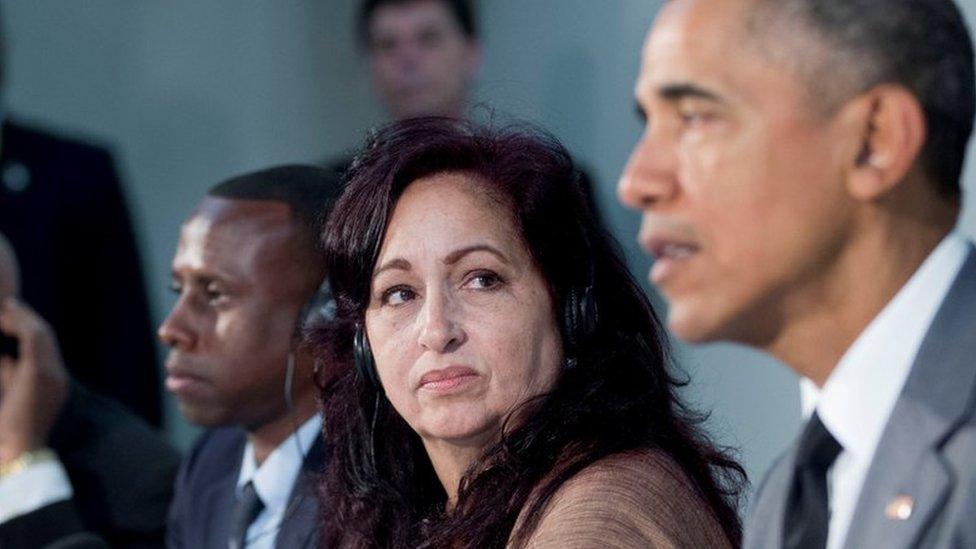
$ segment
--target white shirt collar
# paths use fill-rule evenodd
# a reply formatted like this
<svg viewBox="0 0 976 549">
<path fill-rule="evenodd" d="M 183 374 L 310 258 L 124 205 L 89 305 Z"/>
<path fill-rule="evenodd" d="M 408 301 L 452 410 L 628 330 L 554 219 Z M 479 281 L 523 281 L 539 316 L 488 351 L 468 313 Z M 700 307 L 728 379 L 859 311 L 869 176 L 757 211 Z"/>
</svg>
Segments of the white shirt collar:
<svg viewBox="0 0 976 549">
<path fill-rule="evenodd" d="M 277 447 L 273 450 L 259 467 L 256 462 L 252 443 L 248 441 L 245 447 L 239 475 L 236 486 L 238 493 L 248 481 L 253 482 L 256 491 L 269 514 L 275 516 L 283 512 L 287 504 L 305 456 L 299 452 L 299 446 L 306 455 L 319 435 L 322 423 L 321 415 L 316 413 Z"/>
<path fill-rule="evenodd" d="M 873 320 L 845 353 L 821 390 L 809 379 L 801 379 L 801 397 L 804 416 L 809 416 L 816 410 L 823 423 L 844 449 L 860 459 L 871 460 L 888 419 L 902 389 L 929 326 L 967 257 L 968 247 L 966 240 L 956 233 L 950 233 L 934 250 L 905 285 Z"/>
</svg>

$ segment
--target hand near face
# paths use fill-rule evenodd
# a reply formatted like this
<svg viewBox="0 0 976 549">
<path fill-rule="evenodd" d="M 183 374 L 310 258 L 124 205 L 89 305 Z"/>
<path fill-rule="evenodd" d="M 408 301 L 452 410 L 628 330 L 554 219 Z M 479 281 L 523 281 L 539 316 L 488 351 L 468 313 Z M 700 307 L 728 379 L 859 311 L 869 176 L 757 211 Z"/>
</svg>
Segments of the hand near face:
<svg viewBox="0 0 976 549">
<path fill-rule="evenodd" d="M 68 376 L 63 364 L 55 337 L 49 325 L 26 305 L 13 298 L 8 298 L 0 304 L 0 331 L 17 339 L 19 344 L 19 356 L 16 360 L 8 356 L 0 356 L 0 463 L 13 459 L 26 452 L 45 446 L 51 428 L 67 397 L 68 389 Z"/>
</svg>

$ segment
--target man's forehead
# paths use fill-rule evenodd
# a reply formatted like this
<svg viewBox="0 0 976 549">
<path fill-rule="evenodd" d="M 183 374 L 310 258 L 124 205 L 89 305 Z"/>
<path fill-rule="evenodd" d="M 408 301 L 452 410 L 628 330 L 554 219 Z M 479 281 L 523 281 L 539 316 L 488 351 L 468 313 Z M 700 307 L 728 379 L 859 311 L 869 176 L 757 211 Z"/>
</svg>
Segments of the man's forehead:
<svg viewBox="0 0 976 549">
<path fill-rule="evenodd" d="M 761 40 L 750 36 L 749 16 L 757 5 L 756 0 L 673 0 L 666 3 L 648 34 L 644 47 L 641 70 L 635 89 L 638 100 L 648 99 L 669 88 L 694 88 L 706 91 L 711 95 L 728 101 L 750 103 L 764 98 L 771 90 L 763 83 L 769 80 L 789 80 L 792 87 L 795 75 L 785 67 L 773 61 L 761 51 Z"/>
<path fill-rule="evenodd" d="M 188 220 L 188 223 L 198 218 L 214 224 L 237 223 L 265 225 L 273 225 L 277 223 L 291 223 L 292 219 L 290 207 L 287 203 L 273 200 L 258 200 L 242 199 L 213 196 L 206 196 L 201 201 L 194 212 Z"/>
<path fill-rule="evenodd" d="M 745 32 L 745 16 L 751 2 L 747 0 L 672 0 L 665 3 L 651 28 L 644 46 L 643 54 L 645 63 L 653 62 L 657 56 L 678 54 L 690 57 L 709 55 L 731 62 L 737 53 L 734 47 L 746 39 Z"/>
<path fill-rule="evenodd" d="M 179 264 L 190 268 L 233 269 L 246 268 L 265 256 L 279 254 L 287 247 L 294 233 L 292 218 L 289 206 L 282 202 L 261 200 L 243 200 L 208 196 L 201 202 L 193 215 L 183 224 L 174 265 Z"/>
<path fill-rule="evenodd" d="M 383 5 L 377 8 L 372 17 L 370 27 L 372 32 L 385 32 L 410 30 L 420 25 L 443 24 L 450 25 L 455 22 L 450 10 L 443 0 L 411 0 L 406 2 L 392 3 Z"/>
</svg>

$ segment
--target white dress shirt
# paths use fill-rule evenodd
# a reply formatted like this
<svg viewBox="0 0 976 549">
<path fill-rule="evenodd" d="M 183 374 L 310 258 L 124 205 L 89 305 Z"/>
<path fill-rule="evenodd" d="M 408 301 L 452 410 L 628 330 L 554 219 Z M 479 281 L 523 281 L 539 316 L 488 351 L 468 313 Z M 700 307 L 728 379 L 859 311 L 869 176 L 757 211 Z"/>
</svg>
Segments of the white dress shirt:
<svg viewBox="0 0 976 549">
<path fill-rule="evenodd" d="M 968 243 L 959 234 L 951 233 L 934 250 L 905 285 L 872 321 L 845 353 L 821 390 L 809 379 L 801 379 L 801 396 L 804 416 L 809 417 L 815 410 L 825 426 L 843 448 L 827 474 L 828 500 L 830 515 L 827 549 L 839 549 L 845 540 L 863 483 L 885 427 L 905 383 L 925 335 L 935 315 L 962 266 L 968 253 Z"/>
<path fill-rule="evenodd" d="M 71 484 L 63 465 L 57 459 L 32 464 L 17 472 L 0 479 L 0 524 L 39 509 L 47 505 L 73 498 L 73 492 Z"/>
<path fill-rule="evenodd" d="M 284 441 L 258 466 L 255 459 L 253 446 L 249 441 L 245 446 L 242 463 L 236 486 L 238 495 L 245 484 L 253 482 L 254 487 L 264 506 L 261 512 L 247 530 L 245 548 L 250 549 L 273 549 L 283 520 L 287 514 L 296 510 L 288 508 L 289 499 L 305 457 L 319 435 L 322 423 L 320 414 L 315 414 L 295 431 L 289 438 Z"/>
</svg>

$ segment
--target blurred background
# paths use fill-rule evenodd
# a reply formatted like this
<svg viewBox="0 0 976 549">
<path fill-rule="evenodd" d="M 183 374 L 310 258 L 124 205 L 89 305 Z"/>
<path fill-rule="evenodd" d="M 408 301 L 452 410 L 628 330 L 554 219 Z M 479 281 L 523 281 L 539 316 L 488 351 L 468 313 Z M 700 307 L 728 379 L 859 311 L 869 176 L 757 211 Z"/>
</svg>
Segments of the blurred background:
<svg viewBox="0 0 976 549">
<path fill-rule="evenodd" d="M 181 223 L 208 187 L 234 174 L 282 162 L 323 162 L 355 149 L 369 127 L 386 119 L 369 85 L 365 60 L 354 39 L 357 0 L 170 0 L 166 2 L 133 2 L 129 0 L 2 0 L 6 52 L 2 111 L 29 122 L 112 147 L 123 180 L 142 258 L 154 322 L 157 326 L 174 301 L 169 289 L 169 267 Z M 554 132 L 589 170 L 601 215 L 625 248 L 635 276 L 646 283 L 650 263 L 635 243 L 639 217 L 616 203 L 616 179 L 641 131 L 632 96 L 643 37 L 661 2 L 650 0 L 483 0 L 477 4 L 485 58 L 475 91 L 475 100 L 496 110 L 499 116 L 529 120 Z M 677 346 L 678 361 L 693 379 L 685 394 L 699 409 L 712 411 L 708 427 L 720 442 L 740 448 L 740 455 L 754 483 L 795 433 L 800 420 L 797 380 L 786 369 L 756 353 L 727 345 Z M 165 426 L 174 443 L 186 449 L 197 432 L 183 421 L 167 395 Z M 975 175 L 971 164 L 964 182 L 969 195 L 962 222 L 965 233 L 976 236 Z M 976 0 L 961 1 L 972 27 L 976 22 Z"/>
</svg>

